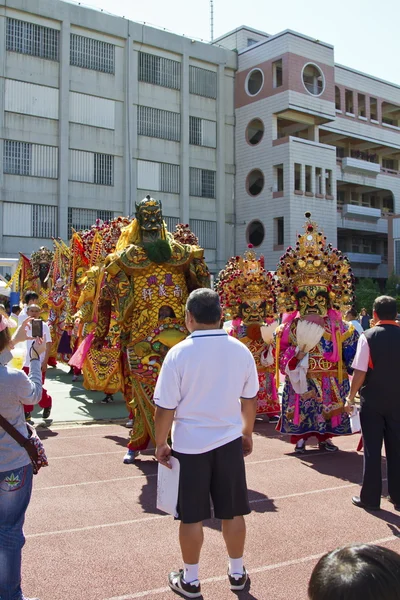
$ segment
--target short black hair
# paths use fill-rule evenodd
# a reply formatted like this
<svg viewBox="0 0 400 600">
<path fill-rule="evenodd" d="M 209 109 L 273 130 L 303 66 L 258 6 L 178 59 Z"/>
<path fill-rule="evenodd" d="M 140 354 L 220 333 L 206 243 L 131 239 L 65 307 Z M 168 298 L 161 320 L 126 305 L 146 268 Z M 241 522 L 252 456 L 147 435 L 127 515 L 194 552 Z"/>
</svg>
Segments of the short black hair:
<svg viewBox="0 0 400 600">
<path fill-rule="evenodd" d="M 31 290 L 30 290 L 25 293 L 24 300 L 25 304 L 28 304 L 30 300 L 35 300 L 39 298 L 39 296 L 35 291 Z"/>
<path fill-rule="evenodd" d="M 336 549 L 326 554 L 319 560 L 312 573 L 308 588 L 308 596 L 310 600 L 361 600 L 400 600 L 400 555 L 390 549 L 374 545 L 356 544 Z"/>
<path fill-rule="evenodd" d="M 350 308 L 347 312 L 346 314 L 352 317 L 354 318 L 352 319 L 356 319 L 357 318 L 357 314 L 358 314 L 356 310 L 354 308 Z"/>
<path fill-rule="evenodd" d="M 12 305 L 11 309 L 11 313 L 13 314 L 17 314 L 18 311 L 21 311 L 21 307 L 17 304 L 13 304 L 15 305 Z"/>
<path fill-rule="evenodd" d="M 373 309 L 381 320 L 395 320 L 397 316 L 397 307 L 396 300 L 392 297 L 383 295 L 376 298 L 374 302 Z"/>
<path fill-rule="evenodd" d="M 208 288 L 199 288 L 199 289 L 192 291 L 187 300 L 186 305 L 186 309 L 193 316 L 197 323 L 210 325 L 216 323 L 219 325 L 221 318 L 221 307 L 218 293 Z"/>
</svg>

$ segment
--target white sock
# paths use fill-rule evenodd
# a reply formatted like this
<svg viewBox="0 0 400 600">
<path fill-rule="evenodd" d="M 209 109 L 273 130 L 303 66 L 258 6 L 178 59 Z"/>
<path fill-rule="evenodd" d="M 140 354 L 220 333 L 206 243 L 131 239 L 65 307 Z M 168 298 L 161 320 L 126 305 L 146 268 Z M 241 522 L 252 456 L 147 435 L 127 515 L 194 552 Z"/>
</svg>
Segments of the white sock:
<svg viewBox="0 0 400 600">
<path fill-rule="evenodd" d="M 238 575 L 238 578 L 242 576 L 244 568 L 243 563 L 243 557 L 234 559 L 229 557 L 229 574 L 232 576 Z"/>
<path fill-rule="evenodd" d="M 184 581 L 187 583 L 192 583 L 198 581 L 199 564 L 188 564 L 184 563 Z"/>
</svg>

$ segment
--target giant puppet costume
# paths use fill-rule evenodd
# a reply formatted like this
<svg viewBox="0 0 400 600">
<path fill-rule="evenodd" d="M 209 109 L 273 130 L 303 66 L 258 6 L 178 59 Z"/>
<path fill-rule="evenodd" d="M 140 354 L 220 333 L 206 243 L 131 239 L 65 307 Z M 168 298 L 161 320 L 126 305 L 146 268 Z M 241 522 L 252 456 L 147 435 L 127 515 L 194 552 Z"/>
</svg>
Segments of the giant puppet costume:
<svg viewBox="0 0 400 600">
<path fill-rule="evenodd" d="M 154 441 L 154 415 L 153 392 L 164 357 L 169 349 L 188 335 L 185 325 L 185 306 L 187 297 L 192 290 L 201 287 L 210 287 L 210 275 L 204 260 L 204 252 L 199 246 L 180 242 L 167 230 L 163 220 L 161 202 L 148 196 L 136 206 L 136 219 L 123 230 L 117 245 L 117 251 L 106 259 L 105 280 L 100 301 L 106 315 L 108 298 L 114 305 L 119 326 L 124 378 L 124 395 L 132 399 L 131 405 L 134 411 L 134 424 L 124 462 L 133 462 L 138 451 L 146 448 L 150 440 Z M 101 322 L 97 336 L 101 338 L 105 331 L 101 331 Z"/>
<path fill-rule="evenodd" d="M 265 349 L 265 344 L 263 337 L 265 331 L 273 332 L 276 328 L 277 324 L 275 312 L 275 281 L 269 272 L 264 269 L 264 257 L 257 258 L 255 251 L 249 246 L 243 257 L 234 257 L 229 260 L 225 268 L 220 273 L 216 288 L 219 294 L 225 320 L 229 322 L 228 333 L 246 345 L 252 353 L 257 366 L 260 387 L 257 400 L 257 415 L 275 416 L 280 414 L 280 408 L 275 377 L 275 370 L 273 360 L 267 364 L 262 358 L 262 354 Z"/>
<path fill-rule="evenodd" d="M 275 333 L 274 342 L 278 368 L 286 376 L 282 399 L 282 414 L 277 429 L 282 433 L 290 435 L 292 443 L 296 443 L 296 452 L 303 454 L 307 437 L 316 436 L 321 450 L 334 451 L 338 449 L 331 441 L 332 436 L 351 434 L 349 416 L 344 410 L 344 402 L 349 390 L 348 372 L 355 354 L 359 335 L 352 325 L 342 320 L 341 310 L 352 304 L 354 297 L 354 279 L 348 259 L 326 242 L 316 223 L 312 222 L 310 213 L 306 213 L 305 234 L 299 235 L 295 248 L 289 247 L 281 259 L 276 272 L 281 287 L 277 297 L 278 307 L 284 314 L 282 324 Z"/>
</svg>

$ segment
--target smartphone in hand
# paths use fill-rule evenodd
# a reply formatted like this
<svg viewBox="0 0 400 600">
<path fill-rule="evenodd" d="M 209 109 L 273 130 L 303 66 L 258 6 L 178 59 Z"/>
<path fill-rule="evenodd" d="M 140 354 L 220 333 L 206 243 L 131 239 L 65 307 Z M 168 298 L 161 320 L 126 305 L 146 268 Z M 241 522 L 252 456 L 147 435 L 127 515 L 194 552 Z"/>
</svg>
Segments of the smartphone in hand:
<svg viewBox="0 0 400 600">
<path fill-rule="evenodd" d="M 33 319 L 31 323 L 32 331 L 32 337 L 34 338 L 38 338 L 36 337 L 42 338 L 43 336 L 43 321 L 40 319 Z"/>
</svg>

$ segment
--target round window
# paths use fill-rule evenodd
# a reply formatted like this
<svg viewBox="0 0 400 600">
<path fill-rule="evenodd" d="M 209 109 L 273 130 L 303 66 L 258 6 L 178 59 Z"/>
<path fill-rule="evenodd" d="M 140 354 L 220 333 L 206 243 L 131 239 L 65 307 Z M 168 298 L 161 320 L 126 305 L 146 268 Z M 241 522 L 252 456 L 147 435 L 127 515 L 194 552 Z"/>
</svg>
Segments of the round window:
<svg viewBox="0 0 400 600">
<path fill-rule="evenodd" d="M 247 190 L 249 194 L 253 196 L 257 196 L 263 190 L 264 184 L 264 176 L 262 172 L 258 169 L 254 169 L 248 174 L 247 179 Z"/>
<path fill-rule="evenodd" d="M 315 65 L 310 63 L 305 65 L 303 69 L 302 76 L 303 84 L 306 90 L 311 94 L 317 96 L 321 95 L 323 93 L 325 86 L 325 81 L 324 76 L 321 70 Z"/>
<path fill-rule="evenodd" d="M 254 96 L 258 94 L 262 88 L 264 83 L 264 77 L 263 72 L 259 69 L 253 69 L 248 75 L 246 81 L 246 91 L 250 96 Z"/>
<path fill-rule="evenodd" d="M 246 130 L 246 134 L 247 140 L 251 145 L 256 145 L 260 143 L 263 137 L 264 133 L 264 126 L 263 122 L 259 119 L 253 119 L 248 125 Z"/>
<path fill-rule="evenodd" d="M 260 220 L 254 220 L 248 225 L 246 233 L 247 242 L 251 244 L 255 247 L 259 246 L 263 243 L 265 236 L 265 231 L 264 226 Z"/>
</svg>

